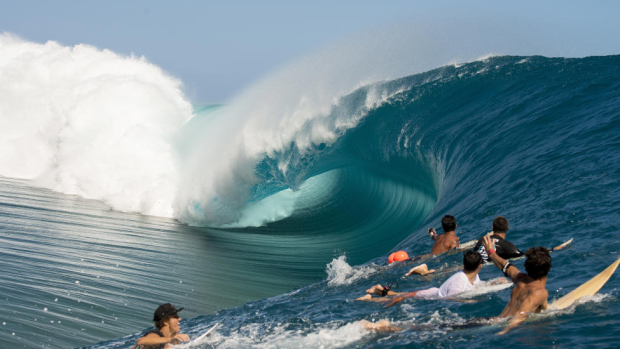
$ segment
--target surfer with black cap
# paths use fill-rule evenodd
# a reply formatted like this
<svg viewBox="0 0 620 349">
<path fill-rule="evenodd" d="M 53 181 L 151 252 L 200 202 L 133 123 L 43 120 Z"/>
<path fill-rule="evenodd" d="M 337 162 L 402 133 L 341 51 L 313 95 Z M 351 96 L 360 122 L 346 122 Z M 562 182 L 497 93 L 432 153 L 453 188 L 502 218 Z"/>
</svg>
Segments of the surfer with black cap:
<svg viewBox="0 0 620 349">
<path fill-rule="evenodd" d="M 155 310 L 153 318 L 156 329 L 149 331 L 142 337 L 138 339 L 134 349 L 160 349 L 169 348 L 168 344 L 178 344 L 184 342 L 188 342 L 190 339 L 188 335 L 180 333 L 180 321 L 181 319 L 178 314 L 183 308 L 176 309 L 171 303 L 166 303 L 161 305 Z"/>
</svg>

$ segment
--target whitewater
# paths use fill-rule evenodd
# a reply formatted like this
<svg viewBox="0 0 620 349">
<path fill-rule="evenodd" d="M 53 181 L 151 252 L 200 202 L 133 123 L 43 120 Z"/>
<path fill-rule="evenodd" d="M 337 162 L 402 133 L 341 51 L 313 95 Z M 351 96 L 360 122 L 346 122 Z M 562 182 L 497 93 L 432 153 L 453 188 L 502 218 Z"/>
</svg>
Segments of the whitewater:
<svg viewBox="0 0 620 349">
<path fill-rule="evenodd" d="M 0 37 L 0 247 L 2 310 L 0 347 L 57 347 L 129 348 L 149 326 L 153 308 L 166 301 L 184 307 L 182 330 L 195 337 L 218 321 L 218 331 L 197 347 L 472 347 L 493 347 L 509 341 L 515 346 L 613 346 L 619 337 L 620 307 L 617 296 L 620 279 L 614 275 L 599 294 L 561 312 L 548 312 L 533 316 L 509 337 L 497 338 L 498 326 L 453 330 L 472 318 L 497 316 L 510 297 L 510 289 L 486 289 L 464 296 L 469 302 L 414 300 L 392 308 L 353 302 L 371 285 L 399 280 L 399 289 L 412 290 L 438 286 L 451 275 L 443 273 L 423 278 L 401 278 L 412 265 L 385 266 L 388 253 L 402 249 L 414 256 L 427 253 L 432 245 L 425 232 L 446 214 L 456 215 L 461 241 L 474 240 L 490 229 L 492 218 L 501 214 L 512 222 L 508 238 L 519 247 L 552 246 L 575 237 L 572 247 L 553 253 L 553 266 L 547 285 L 551 302 L 599 272 L 618 256 L 620 153 L 620 55 L 577 58 L 493 55 L 450 63 L 448 58 L 376 71 L 350 57 L 327 51 L 276 70 L 223 105 L 194 105 L 184 96 L 182 83 L 143 57 L 125 56 L 87 45 L 67 47 L 55 42 L 33 43 L 4 33 Z M 357 320 L 377 321 L 385 318 L 404 326 L 420 323 L 430 330 L 410 330 L 393 335 L 365 332 Z M 461 253 L 448 253 L 425 261 L 435 269 L 446 270 L 461 264 Z M 488 266 L 479 275 L 485 281 L 501 274 Z"/>
<path fill-rule="evenodd" d="M 309 166 L 300 165 L 301 161 L 310 161 L 318 148 L 331 145 L 348 129 L 355 127 L 371 108 L 384 102 L 394 91 L 371 87 L 362 104 L 343 105 L 341 97 L 360 87 L 343 78 L 309 82 L 306 76 L 292 73 L 328 65 L 321 59 L 302 62 L 303 68 L 292 66 L 249 89 L 227 105 L 210 111 L 209 115 L 197 115 L 183 94 L 180 82 L 141 57 L 127 57 L 86 45 L 64 47 L 54 42 L 43 44 L 30 43 L 11 35 L 1 35 L 0 70 L 3 80 L 1 110 L 3 116 L 1 176 L 28 179 L 35 185 L 104 202 L 115 210 L 175 218 L 188 224 L 215 226 L 257 226 L 284 218 L 292 213 L 296 194 L 283 192 L 281 200 L 273 199 L 263 205 L 260 200 L 286 188 L 297 189 L 308 177 Z M 260 163 L 270 167 L 268 174 L 255 174 Z M 307 83 L 317 88 L 308 91 Z M 319 76 L 331 76 L 330 70 Z M 34 101 L 24 105 L 23 100 Z"/>
</svg>

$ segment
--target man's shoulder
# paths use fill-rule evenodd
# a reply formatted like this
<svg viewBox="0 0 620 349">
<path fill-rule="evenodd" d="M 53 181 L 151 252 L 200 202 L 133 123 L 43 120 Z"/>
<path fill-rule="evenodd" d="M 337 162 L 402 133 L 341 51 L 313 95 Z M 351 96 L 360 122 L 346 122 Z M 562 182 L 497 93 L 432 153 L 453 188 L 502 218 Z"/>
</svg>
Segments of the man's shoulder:
<svg viewBox="0 0 620 349">
<path fill-rule="evenodd" d="M 446 282 L 454 282 L 458 280 L 464 278 L 468 278 L 462 270 L 452 275 Z"/>
<path fill-rule="evenodd" d="M 529 294 L 531 298 L 532 296 L 532 301 L 537 304 L 541 304 L 545 302 L 548 298 L 548 292 L 546 288 L 544 287 L 538 287 L 531 289 Z"/>
</svg>

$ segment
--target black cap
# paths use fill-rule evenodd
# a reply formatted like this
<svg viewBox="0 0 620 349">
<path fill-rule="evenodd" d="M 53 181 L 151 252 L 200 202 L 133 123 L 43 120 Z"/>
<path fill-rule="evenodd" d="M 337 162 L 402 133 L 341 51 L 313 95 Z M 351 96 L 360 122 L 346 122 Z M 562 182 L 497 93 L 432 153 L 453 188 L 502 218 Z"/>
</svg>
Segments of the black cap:
<svg viewBox="0 0 620 349">
<path fill-rule="evenodd" d="M 157 322 L 166 318 L 170 316 L 176 315 L 178 315 L 176 314 L 185 308 L 181 308 L 177 309 L 170 303 L 166 303 L 161 305 L 155 310 L 153 320 L 155 322 Z"/>
</svg>

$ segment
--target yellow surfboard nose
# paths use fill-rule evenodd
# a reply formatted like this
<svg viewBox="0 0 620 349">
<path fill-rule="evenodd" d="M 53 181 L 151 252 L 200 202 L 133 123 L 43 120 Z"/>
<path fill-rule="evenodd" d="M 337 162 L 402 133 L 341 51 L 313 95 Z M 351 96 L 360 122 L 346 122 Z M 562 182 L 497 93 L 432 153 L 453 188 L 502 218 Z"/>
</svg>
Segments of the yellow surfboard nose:
<svg viewBox="0 0 620 349">
<path fill-rule="evenodd" d="M 563 309 L 568 307 L 574 303 L 578 299 L 584 296 L 591 296 L 597 293 L 613 274 L 620 263 L 620 257 L 617 260 L 600 273 L 574 290 L 554 302 L 550 305 L 550 309 Z"/>
</svg>

